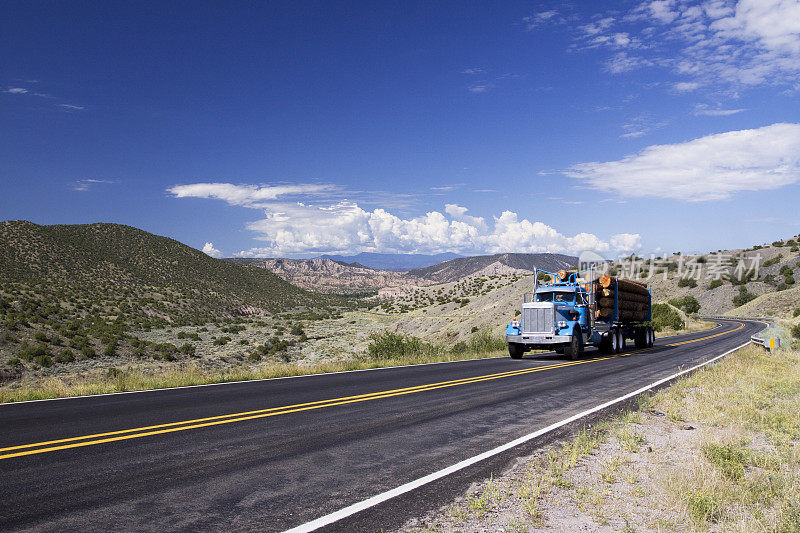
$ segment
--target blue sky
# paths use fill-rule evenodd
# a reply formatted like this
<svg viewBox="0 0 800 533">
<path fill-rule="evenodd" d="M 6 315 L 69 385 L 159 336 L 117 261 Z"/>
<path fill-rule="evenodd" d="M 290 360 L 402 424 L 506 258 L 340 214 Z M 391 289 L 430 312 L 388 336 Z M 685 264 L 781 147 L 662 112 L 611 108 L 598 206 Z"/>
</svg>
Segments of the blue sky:
<svg viewBox="0 0 800 533">
<path fill-rule="evenodd" d="M 26 219 L 39 223 L 121 222 L 174 238 L 215 255 L 308 257 L 327 252 L 438 252 L 477 253 L 547 251 L 575 253 L 592 248 L 609 257 L 627 251 L 706 251 L 770 241 L 800 233 L 800 3 L 796 0 L 665 0 L 638 2 L 402 3 L 246 2 L 7 2 L 0 26 L 0 219 Z"/>
</svg>

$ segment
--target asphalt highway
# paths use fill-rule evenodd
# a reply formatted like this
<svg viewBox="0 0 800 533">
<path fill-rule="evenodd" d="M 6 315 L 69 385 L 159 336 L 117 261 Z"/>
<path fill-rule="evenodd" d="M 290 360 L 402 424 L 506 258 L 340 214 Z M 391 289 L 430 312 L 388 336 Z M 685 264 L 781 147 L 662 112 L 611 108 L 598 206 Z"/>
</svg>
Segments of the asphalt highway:
<svg viewBox="0 0 800 533">
<path fill-rule="evenodd" d="M 765 326 L 757 322 L 716 320 L 716 329 L 657 340 L 655 348 L 604 357 L 589 349 L 577 363 L 547 353 L 513 361 L 508 357 L 147 392 L 0 405 L 0 530 L 67 531 L 217 531 L 280 531 L 295 527 L 451 465 L 668 376 L 741 345 Z M 395 525 L 465 489 L 469 480 L 463 475 L 447 489 L 411 491 L 388 512 L 368 509 L 327 529 L 374 531 Z"/>
</svg>

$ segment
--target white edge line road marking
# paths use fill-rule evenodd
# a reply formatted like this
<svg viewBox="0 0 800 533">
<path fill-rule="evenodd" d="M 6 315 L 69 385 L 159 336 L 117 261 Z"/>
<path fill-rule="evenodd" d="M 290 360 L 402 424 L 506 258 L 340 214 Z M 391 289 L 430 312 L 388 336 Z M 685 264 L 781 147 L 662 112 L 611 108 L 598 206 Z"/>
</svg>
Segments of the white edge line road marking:
<svg viewBox="0 0 800 533">
<path fill-rule="evenodd" d="M 751 344 L 749 341 L 709 360 L 652 383 L 646 386 L 545 427 L 497 447 L 415 480 L 374 496 L 288 530 L 283 533 L 303 533 L 310 532 L 328 525 L 437 480 L 486 459 L 499 454 L 586 416 L 633 397 L 687 373 L 691 372 L 718 360 L 726 355 Z"/>
<path fill-rule="evenodd" d="M 196 388 L 268 381 L 302 378 L 349 373 L 383 370 L 443 364 L 496 359 L 502 359 L 506 356 L 493 357 L 423 363 L 372 368 L 299 375 L 256 379 L 181 386 L 107 393 L 88 395 L 73 396 L 0 403 L 0 407 L 42 402 L 121 395 Z M 719 328 L 721 324 L 717 323 L 715 327 L 708 330 L 703 330 L 696 332 L 680 334 L 657 338 L 663 339 L 706 332 Z"/>
</svg>

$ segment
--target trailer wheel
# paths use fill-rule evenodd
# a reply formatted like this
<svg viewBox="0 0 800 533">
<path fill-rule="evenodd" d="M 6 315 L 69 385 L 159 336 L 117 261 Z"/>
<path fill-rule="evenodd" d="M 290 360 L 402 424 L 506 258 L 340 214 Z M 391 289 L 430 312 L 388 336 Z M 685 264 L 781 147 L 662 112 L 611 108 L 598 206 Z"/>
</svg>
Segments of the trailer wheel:
<svg viewBox="0 0 800 533">
<path fill-rule="evenodd" d="M 613 353 L 613 343 L 612 339 L 613 335 L 610 333 L 605 333 L 602 337 L 600 342 L 598 346 L 599 352 L 602 354 L 606 354 Z"/>
<path fill-rule="evenodd" d="M 627 348 L 626 336 L 625 335 L 622 329 L 621 328 L 617 331 L 619 331 L 620 341 L 620 350 L 619 348 L 620 353 L 625 352 Z"/>
<path fill-rule="evenodd" d="M 583 352 L 583 345 L 582 334 L 579 328 L 576 327 L 575 333 L 573 334 L 572 339 L 569 345 L 565 348 L 564 353 L 569 359 L 574 360 L 578 360 L 581 356 Z"/>
<path fill-rule="evenodd" d="M 612 332 L 614 340 L 614 349 L 612 353 L 617 354 L 621 353 L 623 349 L 622 346 L 622 336 L 621 332 L 619 328 L 613 328 Z"/>
<path fill-rule="evenodd" d="M 509 343 L 508 346 L 509 354 L 512 359 L 519 359 L 523 358 L 524 350 L 523 346 L 518 343 Z"/>
<path fill-rule="evenodd" d="M 634 341 L 636 349 L 642 349 L 648 347 L 649 335 L 648 331 L 646 327 L 640 327 L 635 330 L 635 337 Z"/>
<path fill-rule="evenodd" d="M 648 327 L 647 330 L 647 336 L 648 340 L 647 345 L 649 347 L 653 347 L 654 345 L 655 336 L 654 334 L 654 330 L 652 327 Z"/>
</svg>

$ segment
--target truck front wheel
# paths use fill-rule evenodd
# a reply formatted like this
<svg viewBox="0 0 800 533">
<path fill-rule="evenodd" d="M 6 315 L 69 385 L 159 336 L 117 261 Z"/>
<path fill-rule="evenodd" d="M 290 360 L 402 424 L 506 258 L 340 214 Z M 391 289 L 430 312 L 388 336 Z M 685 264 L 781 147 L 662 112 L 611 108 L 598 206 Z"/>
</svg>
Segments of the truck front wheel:
<svg viewBox="0 0 800 533">
<path fill-rule="evenodd" d="M 509 343 L 508 346 L 509 354 L 512 359 L 519 359 L 523 358 L 524 350 L 523 346 L 518 343 Z"/>
<path fill-rule="evenodd" d="M 565 349 L 564 353 L 566 357 L 572 360 L 576 360 L 580 358 L 583 352 L 583 347 L 582 334 L 580 330 L 576 326 L 576 330 L 573 334 L 572 339 L 570 343 Z"/>
</svg>

